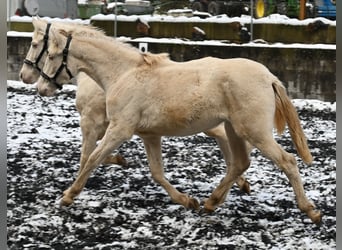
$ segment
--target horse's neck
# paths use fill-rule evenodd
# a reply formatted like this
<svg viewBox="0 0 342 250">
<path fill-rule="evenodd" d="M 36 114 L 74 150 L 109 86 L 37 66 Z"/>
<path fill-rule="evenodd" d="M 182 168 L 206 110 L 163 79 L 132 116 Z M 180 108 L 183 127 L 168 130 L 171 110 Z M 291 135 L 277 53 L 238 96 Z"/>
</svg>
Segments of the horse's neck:
<svg viewBox="0 0 342 250">
<path fill-rule="evenodd" d="M 78 61 L 78 68 L 80 72 L 83 72 L 90 76 L 99 84 L 102 89 L 107 90 L 117 82 L 117 79 L 129 69 L 137 66 L 141 62 L 142 58 L 138 51 L 133 50 L 130 48 L 126 48 L 121 44 L 111 40 L 101 39 L 90 39 L 82 40 L 81 38 L 71 51 L 73 51 L 73 55 Z"/>
</svg>

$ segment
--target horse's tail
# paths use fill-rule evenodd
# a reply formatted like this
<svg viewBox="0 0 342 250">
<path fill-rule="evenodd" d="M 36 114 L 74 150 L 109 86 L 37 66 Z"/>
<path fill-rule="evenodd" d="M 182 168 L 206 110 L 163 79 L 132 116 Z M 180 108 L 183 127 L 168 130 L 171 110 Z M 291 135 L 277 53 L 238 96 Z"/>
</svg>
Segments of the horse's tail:
<svg viewBox="0 0 342 250">
<path fill-rule="evenodd" d="M 303 160 L 307 164 L 311 164 L 313 159 L 307 144 L 307 141 L 302 128 L 300 122 L 297 111 L 289 98 L 286 93 L 284 86 L 278 81 L 277 81 L 272 84 L 275 94 L 276 102 L 275 119 L 274 123 L 277 130 L 279 134 L 283 132 L 287 123 L 289 130 L 292 139 L 299 155 Z"/>
</svg>

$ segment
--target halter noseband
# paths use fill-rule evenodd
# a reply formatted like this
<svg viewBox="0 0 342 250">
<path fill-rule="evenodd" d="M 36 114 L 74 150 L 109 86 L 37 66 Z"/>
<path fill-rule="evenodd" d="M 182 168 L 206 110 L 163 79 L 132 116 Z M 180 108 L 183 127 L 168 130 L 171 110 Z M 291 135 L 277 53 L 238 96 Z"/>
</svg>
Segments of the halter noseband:
<svg viewBox="0 0 342 250">
<path fill-rule="evenodd" d="M 68 35 L 66 44 L 64 49 L 63 50 L 63 58 L 62 62 L 60 66 L 53 77 L 48 76 L 47 74 L 42 71 L 40 73 L 43 78 L 53 84 L 59 89 L 62 89 L 62 85 L 60 85 L 56 80 L 57 78 L 61 73 L 64 67 L 69 77 L 70 80 L 71 78 L 72 80 L 73 76 L 70 70 L 68 69 L 67 64 L 67 58 L 69 50 L 70 42 L 71 44 L 72 36 L 70 35 Z"/>
<path fill-rule="evenodd" d="M 40 53 L 35 61 L 36 62 L 30 61 L 30 60 L 26 58 L 24 59 L 24 63 L 34 68 L 40 72 L 41 72 L 41 70 L 38 65 L 38 64 L 42 57 L 44 52 L 47 50 L 48 45 L 49 31 L 51 24 L 52 23 L 48 23 L 45 31 L 44 38 L 44 44 L 42 49 Z"/>
</svg>

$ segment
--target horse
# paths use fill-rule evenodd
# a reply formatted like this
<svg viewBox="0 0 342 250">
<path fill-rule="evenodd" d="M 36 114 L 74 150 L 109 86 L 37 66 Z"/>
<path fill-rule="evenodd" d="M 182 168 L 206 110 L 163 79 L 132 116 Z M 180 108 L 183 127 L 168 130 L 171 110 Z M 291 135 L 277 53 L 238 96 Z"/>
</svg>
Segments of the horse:
<svg viewBox="0 0 342 250">
<path fill-rule="evenodd" d="M 306 196 L 302 181 L 294 155 L 285 151 L 276 141 L 273 136 L 273 127 L 281 134 L 287 125 L 293 142 L 298 154 L 306 164 L 311 164 L 313 160 L 297 112 L 280 80 L 263 65 L 255 61 L 243 58 L 224 59 L 209 57 L 183 62 L 174 62 L 166 55 L 142 53 L 136 48 L 112 39 L 101 37 L 74 36 L 63 29 L 51 29 L 47 59 L 37 83 L 38 93 L 43 96 L 55 95 L 56 89 L 69 81 L 70 76 L 67 72 L 73 75 L 83 72 L 94 79 L 105 92 L 107 115 L 109 124 L 102 140 L 89 157 L 88 161 L 71 186 L 62 193 L 61 206 L 71 205 L 83 189 L 90 175 L 107 155 L 135 134 L 142 138 L 153 179 L 165 189 L 173 201 L 185 207 L 210 213 L 225 201 L 232 185 L 250 167 L 250 161 L 247 142 L 258 149 L 267 158 L 284 171 L 294 191 L 299 209 L 309 217 L 313 223 L 320 224 L 322 215 L 320 211 L 316 209 L 314 203 Z M 203 203 L 203 209 L 196 199 L 175 189 L 164 177 L 161 153 L 161 136 L 182 136 L 195 134 L 221 124 L 223 122 L 230 147 L 229 158 L 226 175 L 208 198 Z"/>
<path fill-rule="evenodd" d="M 80 125 L 82 133 L 82 146 L 79 172 L 82 170 L 91 153 L 96 148 L 96 142 L 102 138 L 109 123 L 106 117 L 106 106 L 104 92 L 94 80 L 81 71 L 77 76 L 78 87 L 76 91 L 76 107 L 80 115 Z M 80 25 L 76 24 L 68 24 L 64 22 L 57 22 L 49 23 L 39 18 L 33 17 L 32 22 L 34 29 L 31 45 L 23 64 L 20 74 L 20 78 L 26 83 L 31 84 L 37 81 L 45 60 L 50 28 L 51 26 L 58 27 L 63 27 L 77 36 L 105 36 L 102 31 L 91 26 Z M 229 146 L 223 123 L 218 126 L 203 132 L 207 135 L 214 138 L 218 144 L 225 160 L 228 161 L 229 150 Z M 108 155 L 102 164 L 112 164 L 127 165 L 126 161 L 120 154 L 114 156 Z M 250 184 L 242 175 L 236 182 L 240 190 L 248 194 L 250 193 Z M 249 152 L 253 149 L 249 146 Z"/>
<path fill-rule="evenodd" d="M 83 73 L 80 73 L 77 77 L 77 81 L 82 83 L 76 90 L 76 108 L 80 115 L 80 126 L 82 134 L 82 141 L 80 163 L 80 171 L 83 167 L 89 156 L 96 146 L 97 141 L 102 138 L 108 125 L 108 121 L 105 114 L 105 105 L 103 92 L 94 81 Z M 82 25 L 70 24 L 58 22 L 49 23 L 37 17 L 33 17 L 32 22 L 34 29 L 31 44 L 19 74 L 20 79 L 27 84 L 32 84 L 36 82 L 40 76 L 40 72 L 45 62 L 48 43 L 49 31 L 50 27 L 53 26 L 68 28 L 68 30 L 73 30 L 75 35 L 82 35 L 95 36 L 104 35 L 102 31 Z M 118 154 L 114 155 L 108 155 L 102 164 L 108 165 L 111 164 L 116 164 L 126 166 L 127 163 L 123 156 Z M 98 98 L 93 97 L 98 96 Z"/>
</svg>

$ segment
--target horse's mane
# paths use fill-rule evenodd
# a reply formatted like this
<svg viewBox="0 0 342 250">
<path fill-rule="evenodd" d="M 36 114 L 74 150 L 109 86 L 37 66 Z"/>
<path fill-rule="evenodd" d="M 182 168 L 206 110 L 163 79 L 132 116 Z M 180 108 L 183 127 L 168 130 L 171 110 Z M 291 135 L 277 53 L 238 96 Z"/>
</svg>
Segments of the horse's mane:
<svg viewBox="0 0 342 250">
<path fill-rule="evenodd" d="M 53 25 L 58 29 L 63 30 L 65 34 L 71 34 L 80 37 L 88 38 L 92 40 L 98 40 L 107 41 L 116 45 L 116 49 L 119 50 L 138 55 L 141 55 L 142 62 L 148 64 L 146 65 L 153 66 L 160 65 L 161 63 L 169 61 L 169 53 L 163 53 L 155 54 L 148 52 L 142 52 L 137 48 L 130 44 L 120 41 L 114 37 L 106 36 L 104 31 L 94 26 L 76 23 L 54 22 Z M 103 45 L 99 45 L 100 48 Z"/>
<path fill-rule="evenodd" d="M 101 29 L 97 27 L 90 25 L 75 23 L 56 21 L 51 22 L 51 24 L 55 27 L 59 29 L 63 29 L 68 32 L 72 32 L 74 34 L 80 36 L 86 36 L 90 37 L 103 36 L 105 35 L 105 32 Z M 45 33 L 45 25 L 43 26 L 38 24 L 38 25 L 34 27 L 34 36 L 40 33 L 40 34 L 44 35 Z M 36 19 L 36 21 L 46 24 L 49 23 L 45 20 L 41 19 Z"/>
<path fill-rule="evenodd" d="M 90 37 L 105 36 L 105 32 L 99 28 L 91 25 L 80 24 L 76 23 L 59 23 L 55 23 L 58 25 L 58 28 L 63 28 L 65 31 L 70 32 L 78 36 Z"/>
<path fill-rule="evenodd" d="M 88 32 L 90 31 L 90 33 L 85 35 L 82 35 L 82 37 L 88 37 L 92 39 L 99 39 L 108 41 L 114 43 L 117 47 L 117 49 L 122 49 L 125 51 L 129 51 L 142 55 L 142 58 L 143 62 L 150 66 L 154 66 L 170 60 L 169 55 L 168 53 L 161 53 L 155 54 L 148 52 L 141 52 L 139 49 L 128 43 L 123 42 L 113 37 L 106 36 L 102 30 L 100 30 L 93 26 L 89 25 L 85 26 L 85 25 L 74 24 L 77 26 L 81 26 L 79 31 L 78 31 L 78 29 L 76 34 L 80 35 L 81 33 L 78 32 Z M 94 33 L 91 33 L 93 29 Z M 98 32 L 100 32 L 100 35 L 98 35 Z"/>
</svg>

